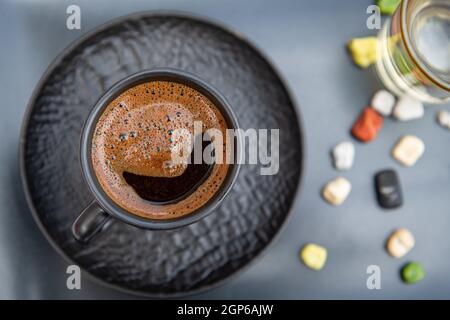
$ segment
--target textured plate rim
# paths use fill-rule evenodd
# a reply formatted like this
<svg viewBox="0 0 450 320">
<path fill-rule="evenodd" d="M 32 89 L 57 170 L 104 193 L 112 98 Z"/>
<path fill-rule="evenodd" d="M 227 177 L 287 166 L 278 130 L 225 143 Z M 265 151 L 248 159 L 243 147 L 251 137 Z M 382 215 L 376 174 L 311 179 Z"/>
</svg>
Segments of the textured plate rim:
<svg viewBox="0 0 450 320">
<path fill-rule="evenodd" d="M 111 19 L 90 30 L 76 39 L 63 49 L 51 62 L 37 83 L 26 107 L 20 132 L 19 149 L 19 161 L 21 181 L 27 204 L 38 227 L 44 236 L 58 254 L 68 263 L 78 265 L 56 242 L 47 231 L 34 205 L 29 187 L 26 171 L 25 158 L 26 137 L 29 121 L 34 108 L 36 99 L 48 78 L 61 62 L 65 58 L 76 48 L 97 34 L 128 20 L 135 20 L 145 17 L 164 17 L 185 19 L 199 22 L 224 31 L 234 36 L 247 45 L 265 61 L 279 80 L 292 104 L 299 131 L 299 147 L 301 151 L 298 181 L 291 204 L 281 224 L 264 248 L 245 264 L 238 268 L 234 272 L 215 282 L 190 290 L 171 293 L 153 293 L 127 288 L 118 284 L 111 283 L 91 273 L 81 266 L 84 276 L 91 281 L 106 287 L 120 292 L 137 296 L 157 299 L 185 297 L 202 293 L 221 286 L 237 277 L 259 261 L 278 238 L 286 226 L 293 213 L 293 208 L 298 200 L 303 183 L 303 178 L 305 167 L 306 149 L 303 123 L 298 110 L 298 105 L 290 88 L 273 62 L 260 48 L 241 34 L 226 24 L 215 19 L 194 13 L 176 10 L 149 10 L 134 12 Z"/>
</svg>

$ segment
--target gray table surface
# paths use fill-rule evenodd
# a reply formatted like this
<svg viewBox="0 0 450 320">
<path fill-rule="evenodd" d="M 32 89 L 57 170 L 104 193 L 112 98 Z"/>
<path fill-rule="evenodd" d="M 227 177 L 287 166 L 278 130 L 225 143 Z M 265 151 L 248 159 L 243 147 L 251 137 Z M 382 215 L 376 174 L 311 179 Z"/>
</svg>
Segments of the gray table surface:
<svg viewBox="0 0 450 320">
<path fill-rule="evenodd" d="M 371 70 L 361 70 L 353 66 L 345 49 L 345 42 L 351 38 L 375 33 L 366 28 L 366 9 L 372 0 L 268 1 L 214 0 L 138 0 L 134 1 L 76 0 L 82 11 L 82 30 L 71 31 L 65 28 L 66 8 L 73 1 L 47 1 L 5 0 L 0 2 L 0 95 L 1 99 L 0 128 L 0 299 L 57 299 L 136 298 L 106 288 L 83 277 L 81 291 L 66 290 L 66 262 L 55 252 L 35 225 L 25 200 L 19 177 L 18 154 L 19 131 L 26 105 L 34 87 L 48 65 L 61 50 L 78 37 L 107 20 L 133 12 L 152 9 L 175 9 L 212 17 L 239 31 L 264 50 L 285 77 L 299 105 L 306 136 L 306 166 L 302 188 L 293 208 L 294 213 L 282 233 L 258 262 L 226 285 L 190 298 L 237 299 L 323 299 L 436 298 L 450 298 L 450 195 L 450 133 L 435 124 L 436 111 L 450 106 L 429 107 L 423 120 L 401 123 L 388 119 L 378 139 L 367 145 L 357 144 L 355 167 L 344 175 L 353 183 L 353 191 L 349 199 L 339 208 L 330 207 L 320 199 L 319 192 L 324 183 L 339 174 L 331 166 L 329 151 L 334 144 L 350 137 L 349 128 L 362 107 L 366 105 L 379 84 Z M 377 170 L 388 167 L 396 169 L 400 176 L 404 191 L 405 203 L 401 210 L 383 211 L 376 204 L 373 186 L 373 175 Z M 390 158 L 389 151 L 397 138 L 406 133 L 420 136 L 426 142 L 426 153 L 414 168 L 402 168 Z M 384 250 L 384 241 L 395 227 L 407 227 L 415 234 L 417 243 L 412 252 L 402 259 L 392 259 Z M 310 271 L 298 261 L 298 250 L 305 242 L 316 242 L 328 248 L 329 256 L 326 267 L 320 272 Z M 404 285 L 399 278 L 399 268 L 410 259 L 421 261 L 428 273 L 421 283 L 411 286 Z M 366 267 L 373 264 L 381 267 L 381 290 L 368 290 L 366 286 Z"/>
</svg>

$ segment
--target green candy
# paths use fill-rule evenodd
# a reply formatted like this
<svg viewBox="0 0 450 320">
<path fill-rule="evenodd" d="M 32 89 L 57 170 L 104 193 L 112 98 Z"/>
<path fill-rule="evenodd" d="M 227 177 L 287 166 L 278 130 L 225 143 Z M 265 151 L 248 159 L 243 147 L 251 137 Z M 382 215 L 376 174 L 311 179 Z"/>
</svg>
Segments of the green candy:
<svg viewBox="0 0 450 320">
<path fill-rule="evenodd" d="M 392 15 L 395 11 L 401 1 L 402 0 L 377 0 L 376 3 L 380 8 L 381 13 L 383 14 Z"/>
<path fill-rule="evenodd" d="M 423 279 L 425 275 L 425 272 L 422 265 L 420 263 L 416 262 L 410 262 L 403 267 L 401 272 L 403 281 L 406 283 L 411 284 L 417 283 Z"/>
</svg>

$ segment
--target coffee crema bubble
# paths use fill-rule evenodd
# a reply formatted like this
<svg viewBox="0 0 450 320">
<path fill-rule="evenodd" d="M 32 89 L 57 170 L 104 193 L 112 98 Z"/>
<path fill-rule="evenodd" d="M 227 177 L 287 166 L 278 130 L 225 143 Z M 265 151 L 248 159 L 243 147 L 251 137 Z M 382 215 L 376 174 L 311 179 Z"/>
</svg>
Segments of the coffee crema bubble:
<svg viewBox="0 0 450 320">
<path fill-rule="evenodd" d="M 185 159 L 191 157 L 191 163 L 184 161 L 175 163 L 171 162 L 173 150 L 183 150 L 184 137 L 173 134 L 182 128 L 194 136 L 194 122 L 201 121 L 203 133 L 210 129 L 219 129 L 225 137 L 228 124 L 216 106 L 206 97 L 193 88 L 180 83 L 165 81 L 152 81 L 137 85 L 125 91 L 108 104 L 100 117 L 95 128 L 92 140 L 91 156 L 95 174 L 102 188 L 115 203 L 130 213 L 146 218 L 155 219 L 172 219 L 189 214 L 206 204 L 218 191 L 228 172 L 228 163 L 204 163 L 194 164 L 192 154 L 180 155 Z M 203 150 L 209 143 L 196 139 L 194 143 L 201 143 Z M 225 158 L 226 145 L 223 150 Z"/>
</svg>

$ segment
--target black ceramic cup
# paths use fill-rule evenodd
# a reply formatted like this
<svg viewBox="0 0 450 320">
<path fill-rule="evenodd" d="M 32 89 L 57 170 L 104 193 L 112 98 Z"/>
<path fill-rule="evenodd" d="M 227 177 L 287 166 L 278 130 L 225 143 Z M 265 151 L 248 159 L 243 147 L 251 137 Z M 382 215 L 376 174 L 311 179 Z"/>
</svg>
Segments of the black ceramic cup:
<svg viewBox="0 0 450 320">
<path fill-rule="evenodd" d="M 227 122 L 230 129 L 239 129 L 236 116 L 227 101 L 218 91 L 195 75 L 180 70 L 164 68 L 148 70 L 131 75 L 112 86 L 95 104 L 84 125 L 81 136 L 80 151 L 80 159 L 83 175 L 88 186 L 93 195 L 94 199 L 80 214 L 73 224 L 72 229 L 73 236 L 80 242 L 85 243 L 104 230 L 114 219 L 141 228 L 153 230 L 162 230 L 178 228 L 191 224 L 211 214 L 223 200 L 232 187 L 238 175 L 240 163 L 238 158 L 241 154 L 242 142 L 241 134 L 235 135 L 234 148 L 234 160 L 230 167 L 223 183 L 213 198 L 203 206 L 190 214 L 173 219 L 161 220 L 144 218 L 128 212 L 110 199 L 98 181 L 93 168 L 91 157 L 91 149 L 92 137 L 98 120 L 109 103 L 126 90 L 141 83 L 151 81 L 169 81 L 184 84 L 196 90 L 208 98 L 219 110 Z"/>
</svg>

